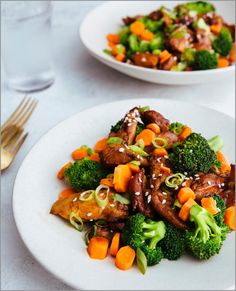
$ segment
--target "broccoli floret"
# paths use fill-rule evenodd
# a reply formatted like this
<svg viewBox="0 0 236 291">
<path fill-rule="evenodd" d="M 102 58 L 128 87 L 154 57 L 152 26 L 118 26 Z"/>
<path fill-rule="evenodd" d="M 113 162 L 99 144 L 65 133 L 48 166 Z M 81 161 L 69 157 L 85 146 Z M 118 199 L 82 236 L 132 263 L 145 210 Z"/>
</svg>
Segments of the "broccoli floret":
<svg viewBox="0 0 236 291">
<path fill-rule="evenodd" d="M 126 223 L 123 231 L 121 236 L 123 243 L 130 245 L 131 247 L 135 249 L 139 248 L 143 251 L 146 256 L 147 260 L 147 264 L 150 265 L 158 264 L 163 257 L 163 254 L 160 248 L 157 247 L 157 243 L 165 236 L 165 225 L 163 221 L 155 221 L 148 219 L 146 219 L 144 215 L 139 213 L 129 217 Z"/>
<path fill-rule="evenodd" d="M 211 3 L 202 1 L 199 1 L 195 2 L 189 2 L 185 4 L 178 5 L 175 9 L 177 13 L 177 16 L 180 17 L 184 15 L 188 14 L 189 11 L 193 11 L 197 13 L 196 14 L 200 15 L 205 14 L 209 12 L 214 12 L 215 10 L 215 8 Z"/>
<path fill-rule="evenodd" d="M 91 160 L 85 158 L 75 162 L 75 163 L 66 169 L 64 175 L 65 179 L 75 191 L 84 190 L 94 189 L 98 186 L 101 179 L 106 177 L 107 173 L 98 162 Z"/>
<path fill-rule="evenodd" d="M 233 42 L 232 37 L 230 31 L 226 28 L 222 28 L 224 29 L 221 29 L 219 36 L 215 38 L 215 39 L 213 42 L 213 47 L 216 52 L 223 56 L 227 56 L 230 52 L 232 47 Z"/>
<path fill-rule="evenodd" d="M 207 173 L 211 170 L 211 166 L 215 163 L 216 159 L 216 155 L 214 151 L 210 147 L 206 139 L 199 134 L 193 133 L 188 137 L 181 143 L 173 147 L 172 151 L 169 155 L 169 159 L 175 172 L 179 172 L 183 173 L 186 172 L 190 174 L 195 174 L 198 172 L 202 172 Z"/>
<path fill-rule="evenodd" d="M 193 254 L 195 256 L 200 259 L 208 259 L 216 254 L 218 254 L 222 246 L 223 241 L 222 238 L 222 229 L 217 224 L 214 218 L 210 212 L 198 205 L 193 205 L 190 211 L 190 221 L 194 222 L 195 226 L 195 230 L 191 231 L 186 231 L 186 237 L 185 235 L 187 247 Z"/>
<path fill-rule="evenodd" d="M 170 131 L 177 135 L 179 135 L 182 131 L 184 126 L 185 125 L 179 122 L 174 122 L 170 124 L 169 129 Z"/>
<path fill-rule="evenodd" d="M 118 132 L 121 127 L 123 120 L 121 120 L 123 119 L 119 120 L 116 124 L 111 126 L 111 130 L 109 131 L 114 132 Z"/>
<path fill-rule="evenodd" d="M 186 48 L 182 54 L 181 57 L 181 61 L 185 62 L 190 66 L 192 66 L 193 62 L 194 64 L 195 56 L 195 50 L 191 48 Z"/>
<path fill-rule="evenodd" d="M 202 70 L 213 69 L 217 67 L 217 57 L 215 53 L 210 53 L 209 51 L 205 50 L 200 50 L 195 53 L 195 58 L 192 66 L 194 70 Z"/>
<path fill-rule="evenodd" d="M 165 258 L 169 260 L 176 260 L 183 255 L 183 254 L 185 250 L 185 242 L 184 233 L 183 231 L 178 229 L 171 224 L 169 223 L 165 223 L 166 227 L 166 230 L 165 237 L 160 241 L 159 246 L 162 250 Z"/>
<path fill-rule="evenodd" d="M 136 135 L 138 135 L 145 127 L 146 126 L 142 123 L 138 122 L 136 129 Z"/>
</svg>

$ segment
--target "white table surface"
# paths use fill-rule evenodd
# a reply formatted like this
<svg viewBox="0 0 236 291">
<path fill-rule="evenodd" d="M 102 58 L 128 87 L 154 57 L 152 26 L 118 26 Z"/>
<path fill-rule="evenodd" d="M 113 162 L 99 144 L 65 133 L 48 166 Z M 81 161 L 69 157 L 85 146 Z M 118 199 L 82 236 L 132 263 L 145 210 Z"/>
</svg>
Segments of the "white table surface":
<svg viewBox="0 0 236 291">
<path fill-rule="evenodd" d="M 234 116 L 235 100 L 235 80 L 234 76 L 227 81 L 202 85 L 186 86 L 170 86 L 156 85 L 136 80 L 114 71 L 92 58 L 83 47 L 79 39 L 79 25 L 87 13 L 102 1 L 56 1 L 52 3 L 54 7 L 53 18 L 53 32 L 54 60 L 56 76 L 56 83 L 47 90 L 33 95 L 39 99 L 39 105 L 27 125 L 27 129 L 30 134 L 11 167 L 2 174 L 1 197 L 1 290 L 70 290 L 70 288 L 55 278 L 41 267 L 28 251 L 24 245 L 17 231 L 13 217 L 11 201 L 14 180 L 22 161 L 31 148 L 38 140 L 44 134 L 57 123 L 82 110 L 98 104 L 130 98 L 166 98 L 204 105 Z M 2 100 L 2 121 L 4 121 L 17 106 L 24 95 L 8 90 L 3 77 L 1 94 Z"/>
</svg>

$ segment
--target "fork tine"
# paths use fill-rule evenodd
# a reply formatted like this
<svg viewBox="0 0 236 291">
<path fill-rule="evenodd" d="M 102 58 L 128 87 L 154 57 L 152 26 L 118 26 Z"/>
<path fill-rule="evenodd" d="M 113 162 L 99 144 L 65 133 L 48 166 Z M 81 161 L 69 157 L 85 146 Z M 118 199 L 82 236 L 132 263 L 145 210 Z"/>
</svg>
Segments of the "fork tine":
<svg viewBox="0 0 236 291">
<path fill-rule="evenodd" d="M 1 129 L 1 134 L 3 131 L 10 123 L 15 117 L 18 113 L 18 112 L 25 101 L 27 97 L 28 96 L 25 96 L 15 110 L 11 115 L 5 122 L 2 126 Z"/>
<path fill-rule="evenodd" d="M 22 116 L 22 118 L 17 125 L 17 126 L 22 127 L 23 127 L 28 120 L 32 114 L 38 103 L 38 100 L 33 100 L 28 108 L 24 114 L 24 116 Z"/>
<path fill-rule="evenodd" d="M 7 143 L 6 142 L 4 146 L 3 144 L 4 149 L 6 150 L 10 150 L 15 144 L 18 139 L 19 139 L 23 132 L 23 129 L 21 128 L 17 130 L 15 134 L 15 135 L 12 136 L 11 139 L 9 139 Z"/>
<path fill-rule="evenodd" d="M 30 106 L 29 104 L 31 101 L 31 97 L 29 97 L 27 101 L 26 101 L 24 105 L 19 112 L 11 122 L 12 124 L 16 124 L 21 120 L 22 116 L 24 116 L 26 109 L 27 111 L 28 106 Z"/>
<path fill-rule="evenodd" d="M 13 128 L 9 128 L 9 131 L 6 131 L 6 133 L 2 139 L 1 144 L 1 146 L 2 148 L 6 146 L 17 133 L 18 131 L 19 130 L 15 127 L 11 127 Z"/>
<path fill-rule="evenodd" d="M 28 133 L 25 133 L 21 139 L 19 140 L 14 149 L 12 153 L 13 155 L 14 158 L 15 156 L 19 150 L 26 139 L 28 135 Z"/>
</svg>

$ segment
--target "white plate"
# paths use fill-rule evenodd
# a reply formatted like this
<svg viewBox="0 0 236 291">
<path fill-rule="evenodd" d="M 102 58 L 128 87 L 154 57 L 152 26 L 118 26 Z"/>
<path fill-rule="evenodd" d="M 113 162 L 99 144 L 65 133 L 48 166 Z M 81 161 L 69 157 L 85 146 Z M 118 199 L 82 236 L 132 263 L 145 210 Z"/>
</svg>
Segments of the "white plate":
<svg viewBox="0 0 236 291">
<path fill-rule="evenodd" d="M 127 64 L 125 63 L 117 62 L 113 57 L 106 55 L 103 51 L 107 46 L 106 35 L 109 33 L 116 33 L 122 24 L 121 19 L 127 15 L 131 16 L 141 14 L 146 14 L 156 9 L 162 5 L 170 8 L 180 3 L 187 2 L 185 1 L 109 1 L 96 8 L 96 9 L 89 13 L 81 25 L 80 32 L 81 41 L 91 54 L 97 59 L 107 65 L 123 73 L 136 78 L 154 83 L 171 84 L 181 85 L 188 84 L 201 83 L 215 81 L 233 76 L 235 67 L 234 65 L 226 68 L 202 71 L 186 72 L 174 72 L 149 69 Z M 223 16 L 225 20 L 231 23 L 235 23 L 235 1 L 212 1 L 216 8 L 218 13 Z"/>
<path fill-rule="evenodd" d="M 78 232 L 58 217 L 49 214 L 51 206 L 64 186 L 56 177 L 57 170 L 70 159 L 70 153 L 82 144 L 92 145 L 99 139 L 108 133 L 111 125 L 121 118 L 129 108 L 139 105 L 149 105 L 163 114 L 172 121 L 181 121 L 191 126 L 195 131 L 200 132 L 208 138 L 220 133 L 225 142 L 224 152 L 230 161 L 234 161 L 234 119 L 224 114 L 196 105 L 169 100 L 137 99 L 111 103 L 95 107 L 79 113 L 64 121 L 49 131 L 32 149 L 25 159 L 16 177 L 13 196 L 13 208 L 16 224 L 23 241 L 34 256 L 46 269 L 69 285 L 77 289 L 102 290 L 139 290 L 210 289 L 226 289 L 234 284 L 234 234 L 230 234 L 225 242 L 220 254 L 205 262 L 201 262 L 189 256 L 185 256 L 174 262 L 163 260 L 158 266 L 150 267 L 144 277 L 135 267 L 126 272 L 118 270 L 114 265 L 114 259 L 109 257 L 103 261 L 89 260 L 83 240 L 83 234 Z"/>
</svg>

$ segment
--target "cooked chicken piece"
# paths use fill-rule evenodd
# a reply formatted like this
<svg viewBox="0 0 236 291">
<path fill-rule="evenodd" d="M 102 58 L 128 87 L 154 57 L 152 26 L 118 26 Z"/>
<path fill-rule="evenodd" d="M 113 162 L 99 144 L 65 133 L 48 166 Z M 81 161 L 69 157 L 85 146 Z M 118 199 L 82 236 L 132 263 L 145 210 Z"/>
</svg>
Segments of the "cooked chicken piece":
<svg viewBox="0 0 236 291">
<path fill-rule="evenodd" d="M 177 64 L 177 57 L 175 56 L 171 56 L 167 61 L 162 64 L 160 68 L 163 70 L 167 70 L 167 71 L 171 70 L 171 68 Z"/>
<path fill-rule="evenodd" d="M 156 21 L 162 18 L 163 16 L 163 12 L 161 10 L 157 10 L 152 12 L 147 16 L 150 18 L 152 19 L 150 20 Z"/>
<path fill-rule="evenodd" d="M 211 194 L 213 195 L 216 194 L 220 194 L 226 187 L 227 178 L 211 173 L 205 174 L 203 173 L 199 173 L 199 179 L 195 180 L 192 184 L 191 187 L 194 192 L 195 192 L 197 201 L 200 201 L 203 196 Z"/>
<path fill-rule="evenodd" d="M 182 24 L 186 26 L 190 26 L 192 23 L 193 25 L 193 23 L 195 19 L 194 17 L 191 17 L 187 15 L 184 15 L 182 16 L 176 20 L 177 23 Z"/>
<path fill-rule="evenodd" d="M 190 47 L 190 45 L 193 41 L 193 35 L 192 31 L 183 26 L 179 28 L 178 27 L 176 31 L 171 34 L 174 35 L 170 37 L 169 41 L 170 47 L 171 45 L 172 50 L 182 53 L 183 53 L 185 49 Z M 183 33 L 184 34 L 181 38 L 178 34 L 179 33 L 179 34 Z"/>
<path fill-rule="evenodd" d="M 135 65 L 147 68 L 156 68 L 158 63 L 158 56 L 150 53 L 140 53 L 138 54 L 134 54 L 132 57 L 132 59 Z"/>
<path fill-rule="evenodd" d="M 114 201 L 112 197 L 114 193 L 113 194 L 110 190 L 109 195 L 109 203 L 103 208 L 99 207 L 95 199 L 88 201 L 83 201 L 79 200 L 80 195 L 81 193 L 74 194 L 67 198 L 58 200 L 54 203 L 51 209 L 50 213 L 60 216 L 68 220 L 71 212 L 77 213 L 83 221 L 86 221 L 103 219 L 107 221 L 116 221 L 122 219 L 126 219 L 129 214 L 129 209 L 127 205 L 124 205 L 116 201 Z"/>
<path fill-rule="evenodd" d="M 133 144 L 136 133 L 136 129 L 138 122 L 139 117 L 140 119 L 140 115 L 137 107 L 135 107 L 128 112 L 122 121 L 122 124 L 120 129 L 116 132 L 111 132 L 109 136 L 112 137 L 118 137 L 122 138 L 125 143 L 131 145 L 129 144 Z"/>
<path fill-rule="evenodd" d="M 106 227 L 97 226 L 96 229 L 96 236 L 108 238 L 107 239 L 110 241 L 114 235 L 114 232 L 111 231 L 108 226 Z"/>
<path fill-rule="evenodd" d="M 146 125 L 151 123 L 155 123 L 160 127 L 161 131 L 167 131 L 170 123 L 168 119 L 164 118 L 160 113 L 153 110 L 150 110 L 146 111 L 141 114 L 141 118 L 142 120 Z"/>
<path fill-rule="evenodd" d="M 129 25 L 136 21 L 137 19 L 142 18 L 142 15 L 138 15 L 133 17 L 128 16 L 122 19 L 122 20 L 125 25 Z"/>
<path fill-rule="evenodd" d="M 166 147 L 167 149 L 171 148 L 174 143 L 178 141 L 178 136 L 173 133 L 170 131 L 165 131 L 167 132 L 162 132 L 157 135 L 157 137 L 166 139 L 168 144 Z"/>
<path fill-rule="evenodd" d="M 167 176 L 168 176 L 163 170 L 162 172 L 161 166 L 168 166 L 167 161 L 165 158 L 160 158 L 152 157 L 150 162 L 151 166 L 151 170 L 150 174 L 151 176 L 150 180 L 151 196 L 151 202 L 154 208 L 157 212 L 157 213 L 163 217 L 172 224 L 173 224 L 178 228 L 183 229 L 187 229 L 187 224 L 181 220 L 176 212 L 172 207 L 173 207 L 174 199 L 171 195 L 166 193 L 166 192 L 160 190 L 160 186 L 162 182 L 164 182 Z"/>
<path fill-rule="evenodd" d="M 235 165 L 231 164 L 231 169 L 229 179 L 229 181 L 227 185 L 228 189 L 219 194 L 225 200 L 227 208 L 228 207 L 235 205 Z"/>
<path fill-rule="evenodd" d="M 140 172 L 135 174 L 131 179 L 129 185 L 129 193 L 131 194 L 132 198 L 132 209 L 134 212 L 138 212 L 143 213 L 146 217 L 153 218 L 155 217 L 155 212 L 151 204 L 150 205 L 151 199 L 149 197 L 149 193 L 147 196 L 145 190 L 146 178 L 144 174 L 144 171 L 140 171 Z"/>
<path fill-rule="evenodd" d="M 205 50 L 203 49 L 210 51 L 212 47 L 212 43 L 207 32 L 205 30 L 201 29 L 197 29 L 196 31 L 196 35 L 197 41 L 194 45 L 194 48 L 197 50 Z"/>
<path fill-rule="evenodd" d="M 109 230 L 110 229 L 115 232 L 120 232 L 124 229 L 125 225 L 125 222 L 112 222 L 108 223 Z"/>
</svg>

